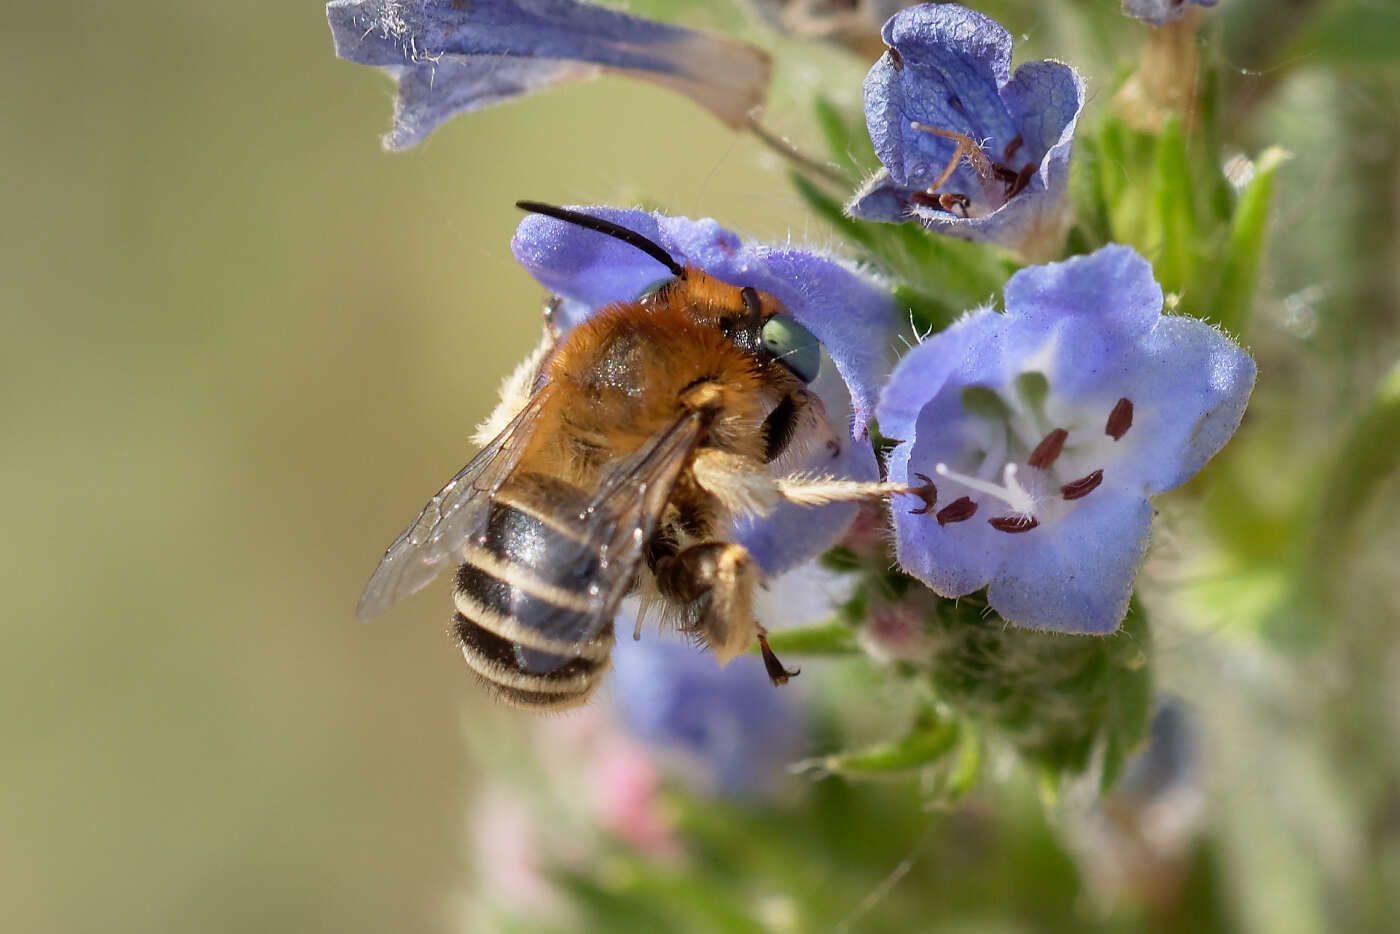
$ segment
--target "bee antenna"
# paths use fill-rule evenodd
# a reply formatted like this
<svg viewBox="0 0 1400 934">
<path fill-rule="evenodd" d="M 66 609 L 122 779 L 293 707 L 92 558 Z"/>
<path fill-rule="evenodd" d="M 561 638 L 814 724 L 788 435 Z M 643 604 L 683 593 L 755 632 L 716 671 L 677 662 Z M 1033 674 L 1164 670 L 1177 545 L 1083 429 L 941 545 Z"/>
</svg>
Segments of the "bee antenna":
<svg viewBox="0 0 1400 934">
<path fill-rule="evenodd" d="M 641 234 L 599 217 L 539 202 L 523 200 L 516 202 L 516 207 L 528 212 L 542 214 L 587 229 L 602 233 L 626 243 L 644 252 L 664 265 L 677 277 L 684 277 L 684 268 L 662 247 Z"/>
</svg>

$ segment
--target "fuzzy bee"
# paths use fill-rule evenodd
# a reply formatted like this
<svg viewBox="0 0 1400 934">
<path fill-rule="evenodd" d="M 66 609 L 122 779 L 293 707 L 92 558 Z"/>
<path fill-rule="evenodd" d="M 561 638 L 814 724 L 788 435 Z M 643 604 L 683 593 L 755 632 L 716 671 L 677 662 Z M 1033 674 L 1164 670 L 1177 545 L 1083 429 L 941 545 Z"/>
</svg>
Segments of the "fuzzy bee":
<svg viewBox="0 0 1400 934">
<path fill-rule="evenodd" d="M 827 449 L 834 457 L 849 440 L 834 432 L 820 399 L 808 388 L 822 364 L 822 347 L 771 294 L 723 283 L 693 266 L 682 266 L 657 243 L 600 217 L 533 202 L 518 206 L 622 241 L 652 256 L 671 276 L 637 298 L 602 308 L 555 342 L 548 338 L 506 392 L 494 423 L 504 425 L 474 458 L 437 493 L 385 553 L 363 592 L 357 614 L 366 620 L 424 586 L 448 565 L 456 565 L 453 632 L 470 667 L 497 698 L 516 706 L 538 711 L 569 708 L 586 701 L 608 666 L 618 602 L 636 591 L 676 627 L 709 648 L 723 665 L 757 641 L 774 685 L 792 677 L 773 653 L 750 605 L 761 572 L 744 546 L 718 538 L 737 515 L 768 515 L 781 500 L 812 506 L 902 492 L 902 486 L 806 476 L 774 476 L 771 467 L 792 450 Z"/>
</svg>

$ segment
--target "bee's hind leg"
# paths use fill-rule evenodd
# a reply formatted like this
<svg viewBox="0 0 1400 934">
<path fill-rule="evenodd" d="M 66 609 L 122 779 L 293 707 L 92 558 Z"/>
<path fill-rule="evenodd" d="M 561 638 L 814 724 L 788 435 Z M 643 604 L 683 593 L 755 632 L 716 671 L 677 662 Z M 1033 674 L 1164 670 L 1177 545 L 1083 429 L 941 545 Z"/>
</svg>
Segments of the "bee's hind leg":
<svg viewBox="0 0 1400 934">
<path fill-rule="evenodd" d="M 755 639 L 759 642 L 769 677 L 777 686 L 799 673 L 785 669 L 769 647 L 766 630 L 755 620 L 752 610 L 753 592 L 760 572 L 746 549 L 735 543 L 709 542 L 690 546 L 673 554 L 657 556 L 653 568 L 658 588 L 663 595 L 681 606 L 682 631 L 695 635 L 713 650 L 720 664 L 724 665 L 748 649 Z"/>
</svg>

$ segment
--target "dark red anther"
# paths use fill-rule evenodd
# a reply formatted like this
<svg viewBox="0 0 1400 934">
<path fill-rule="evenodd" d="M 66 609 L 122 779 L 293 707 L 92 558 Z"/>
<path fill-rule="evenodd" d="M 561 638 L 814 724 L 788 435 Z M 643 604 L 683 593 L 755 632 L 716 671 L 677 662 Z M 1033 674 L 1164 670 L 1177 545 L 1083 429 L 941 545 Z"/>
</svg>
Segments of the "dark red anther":
<svg viewBox="0 0 1400 934">
<path fill-rule="evenodd" d="M 1003 153 L 1003 161 L 1010 163 L 1023 143 L 1023 136 L 1018 133 L 1006 146 Z"/>
<path fill-rule="evenodd" d="M 935 518 L 940 526 L 953 522 L 960 522 L 971 518 L 977 511 L 977 504 L 968 497 L 964 496 L 945 507 L 936 514 Z"/>
<path fill-rule="evenodd" d="M 1040 524 L 1034 516 L 1012 515 L 991 518 L 987 520 L 992 527 L 1000 531 L 1008 533 L 1025 533 L 1035 528 Z"/>
<path fill-rule="evenodd" d="M 1060 428 L 1056 428 L 1046 435 L 1039 443 L 1031 454 L 1028 463 L 1032 468 L 1046 469 L 1051 466 L 1061 453 L 1068 434 L 1067 430 Z"/>
<path fill-rule="evenodd" d="M 1133 417 L 1133 404 L 1128 398 L 1120 398 L 1109 415 L 1104 432 L 1116 441 L 1126 434 L 1132 425 Z"/>
<path fill-rule="evenodd" d="M 896 71 L 902 70 L 904 65 L 903 57 L 896 48 L 887 46 L 886 51 L 890 57 L 892 65 Z"/>
<path fill-rule="evenodd" d="M 1101 484 L 1103 477 L 1103 470 L 1099 469 L 1086 476 L 1061 486 L 1061 494 L 1065 500 L 1074 500 L 1086 496 Z"/>
<path fill-rule="evenodd" d="M 970 200 L 965 194 L 946 192 L 939 195 L 937 200 L 939 207 L 961 218 L 967 218 L 970 205 Z"/>
<path fill-rule="evenodd" d="M 1024 189 L 1028 184 L 1037 169 L 1036 165 L 1028 162 L 1024 165 L 1015 178 L 1009 185 L 1005 197 L 1009 199 Z"/>
<path fill-rule="evenodd" d="M 928 476 L 916 472 L 915 476 L 925 482 L 923 486 L 908 491 L 908 495 L 917 496 L 924 501 L 924 506 L 910 511 L 911 514 L 918 515 L 926 514 L 932 510 L 936 504 L 937 498 L 937 488 Z"/>
<path fill-rule="evenodd" d="M 1018 178 L 1018 171 L 1000 162 L 996 162 L 991 164 L 993 175 L 1000 181 L 1007 184 L 1013 183 Z"/>
</svg>

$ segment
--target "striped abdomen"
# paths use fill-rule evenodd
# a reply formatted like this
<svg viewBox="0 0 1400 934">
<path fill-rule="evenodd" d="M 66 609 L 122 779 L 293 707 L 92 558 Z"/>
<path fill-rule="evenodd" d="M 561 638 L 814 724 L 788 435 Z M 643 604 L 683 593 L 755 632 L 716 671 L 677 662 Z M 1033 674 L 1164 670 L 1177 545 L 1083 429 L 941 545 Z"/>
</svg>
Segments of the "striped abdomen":
<svg viewBox="0 0 1400 934">
<path fill-rule="evenodd" d="M 536 710 L 569 708 L 586 700 L 608 667 L 613 638 L 612 620 L 599 621 L 597 602 L 588 598 L 599 560 L 566 524 L 551 517 L 568 514 L 569 502 L 581 499 L 579 491 L 540 476 L 517 477 L 493 499 L 483 538 L 466 546 L 454 587 L 454 632 L 468 664 L 498 698 L 512 705 Z"/>
</svg>

